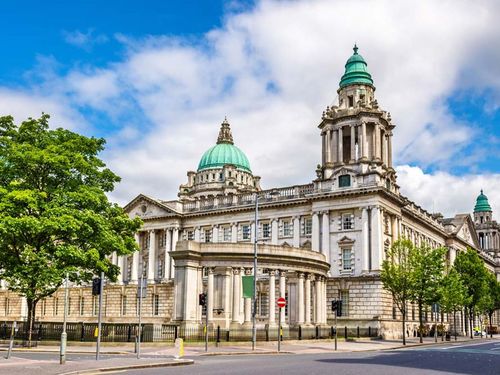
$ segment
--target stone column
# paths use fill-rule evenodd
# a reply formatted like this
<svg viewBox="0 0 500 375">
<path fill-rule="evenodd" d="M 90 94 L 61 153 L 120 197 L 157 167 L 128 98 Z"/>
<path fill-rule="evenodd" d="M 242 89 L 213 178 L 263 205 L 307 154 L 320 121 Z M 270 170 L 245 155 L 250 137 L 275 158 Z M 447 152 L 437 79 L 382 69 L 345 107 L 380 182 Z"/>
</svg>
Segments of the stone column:
<svg viewBox="0 0 500 375">
<path fill-rule="evenodd" d="M 321 322 L 321 291 L 320 280 L 321 276 L 317 276 L 315 280 L 315 312 L 314 316 L 315 320 L 314 324 L 320 324 Z"/>
<path fill-rule="evenodd" d="M 329 263 L 330 247 L 330 232 L 329 217 L 329 213 L 328 211 L 324 211 L 322 215 L 322 241 L 321 252 L 325 255 L 327 263 L 328 261 Z"/>
<path fill-rule="evenodd" d="M 213 225 L 212 230 L 212 242 L 215 243 L 219 242 L 219 229 L 218 225 Z"/>
<path fill-rule="evenodd" d="M 173 228 L 172 233 L 172 246 L 171 250 L 172 252 L 175 251 L 177 242 L 178 240 L 179 232 L 179 228 Z M 175 262 L 172 257 L 171 260 L 171 272 L 170 274 L 172 279 L 174 276 L 174 266 Z"/>
<path fill-rule="evenodd" d="M 300 247 L 300 218 L 299 216 L 295 216 L 294 218 L 293 216 L 293 247 Z"/>
<path fill-rule="evenodd" d="M 148 263 L 147 278 L 149 283 L 154 282 L 155 278 L 155 262 L 156 256 L 155 258 L 156 250 L 156 234 L 155 230 L 151 230 L 150 232 L 149 230 L 149 240 L 148 259 Z"/>
<path fill-rule="evenodd" d="M 322 322 L 325 324 L 327 324 L 327 307 L 326 303 L 327 299 L 327 278 L 323 276 L 322 281 L 322 315 L 323 317 Z"/>
<path fill-rule="evenodd" d="M 338 162 L 341 164 L 343 164 L 343 128 L 340 127 L 338 130 Z"/>
<path fill-rule="evenodd" d="M 350 141 L 351 147 L 350 158 L 350 162 L 353 163 L 356 161 L 355 144 L 355 126 L 354 124 L 350 126 L 351 130 L 351 143 Z"/>
<path fill-rule="evenodd" d="M 362 272 L 370 272 L 369 255 L 369 240 L 370 242 L 368 227 L 368 208 L 363 206 L 362 211 L 362 254 Z"/>
<path fill-rule="evenodd" d="M 251 325 L 252 311 L 252 298 L 244 298 L 244 323 L 246 326 Z M 252 269 L 250 268 L 246 268 L 245 271 L 245 275 L 249 276 L 252 275 Z"/>
<path fill-rule="evenodd" d="M 332 148 L 331 152 L 332 156 L 332 162 L 334 163 L 338 163 L 339 159 L 338 158 L 338 131 L 336 130 L 332 130 Z"/>
<path fill-rule="evenodd" d="M 381 156 L 383 164 L 387 165 L 387 152 L 386 154 L 387 148 L 387 143 L 386 145 L 387 139 L 385 131 L 381 131 Z"/>
<path fill-rule="evenodd" d="M 381 159 L 381 139 L 380 128 L 379 124 L 375 124 L 374 133 L 374 145 L 375 143 L 374 151 L 375 149 L 374 159 L 380 161 Z"/>
<path fill-rule="evenodd" d="M 364 161 L 365 160 L 368 158 L 368 146 L 366 132 L 366 123 L 364 122 L 362 122 L 361 127 L 362 136 L 361 145 L 362 145 L 361 150 L 361 157 Z"/>
<path fill-rule="evenodd" d="M 117 280 L 117 284 L 122 284 L 124 280 L 124 276 L 125 262 L 126 257 L 124 256 L 117 256 L 117 264 L 119 267 L 119 274 Z"/>
<path fill-rule="evenodd" d="M 275 325 L 275 310 L 276 306 L 275 295 L 275 279 L 276 271 L 274 270 L 270 270 L 269 273 L 269 317 L 268 321 L 269 325 Z"/>
<path fill-rule="evenodd" d="M 387 135 L 387 164 L 389 168 L 392 168 L 392 132 L 388 132 Z"/>
<path fill-rule="evenodd" d="M 326 138 L 325 146 L 326 163 L 331 163 L 331 130 L 329 130 L 325 132 L 325 140 Z"/>
<path fill-rule="evenodd" d="M 231 223 L 231 242 L 233 243 L 237 243 L 238 238 L 237 240 L 238 230 L 237 223 Z"/>
<path fill-rule="evenodd" d="M 282 270 L 280 271 L 279 272 L 279 287 L 280 297 L 286 298 L 286 271 Z M 281 318 L 281 322 L 283 326 L 286 322 L 285 319 L 286 319 L 285 312 L 285 308 L 281 308 L 283 309 L 280 309 Z M 287 299 L 287 303 L 289 302 Z"/>
<path fill-rule="evenodd" d="M 392 228 L 391 229 L 392 239 L 392 243 L 393 243 L 399 238 L 398 227 L 398 220 L 396 216 L 391 216 L 391 224 Z"/>
<path fill-rule="evenodd" d="M 138 233 L 135 236 L 136 241 L 139 245 L 139 251 L 135 251 L 132 256 L 131 275 L 131 277 L 130 282 L 135 283 L 137 283 L 138 279 L 139 258 L 141 250 L 140 241 L 140 236 Z"/>
<path fill-rule="evenodd" d="M 231 326 L 238 326 L 240 322 L 240 310 L 241 288 L 241 281 L 240 276 L 241 268 L 233 268 L 233 298 L 232 315 L 232 319 Z"/>
<path fill-rule="evenodd" d="M 166 228 L 165 230 L 166 236 L 165 246 L 164 257 L 165 261 L 163 278 L 168 279 L 173 278 L 173 273 L 171 273 L 171 263 L 172 261 L 170 252 L 171 252 L 172 237 L 171 232 L 170 230 Z"/>
<path fill-rule="evenodd" d="M 208 267 L 207 293 L 207 316 L 209 323 L 213 321 L 213 317 L 214 295 L 214 268 L 212 267 Z"/>
<path fill-rule="evenodd" d="M 305 294 L 304 292 L 305 300 L 305 322 L 306 326 L 311 324 L 311 274 L 307 274 L 306 276 L 305 283 Z"/>
<path fill-rule="evenodd" d="M 304 322 L 304 273 L 299 272 L 298 275 L 297 292 L 298 316 L 297 321 L 298 324 L 303 324 Z"/>
<path fill-rule="evenodd" d="M 272 219 L 271 224 L 271 244 L 276 245 L 278 245 L 278 230 L 279 232 L 278 223 L 278 219 Z"/>
<path fill-rule="evenodd" d="M 320 249 L 320 233 L 319 220 L 319 216 L 317 212 L 314 212 L 312 216 L 312 229 L 311 242 L 311 246 L 313 251 L 319 251 Z"/>
<path fill-rule="evenodd" d="M 194 234 L 194 241 L 199 242 L 200 242 L 200 227 L 195 227 Z"/>
<path fill-rule="evenodd" d="M 383 259 L 382 255 L 383 249 L 383 240 L 382 230 L 383 230 L 381 221 L 380 208 L 376 206 L 371 209 L 372 217 L 371 221 L 372 227 L 371 233 L 372 235 L 372 270 L 379 270 Z"/>
</svg>

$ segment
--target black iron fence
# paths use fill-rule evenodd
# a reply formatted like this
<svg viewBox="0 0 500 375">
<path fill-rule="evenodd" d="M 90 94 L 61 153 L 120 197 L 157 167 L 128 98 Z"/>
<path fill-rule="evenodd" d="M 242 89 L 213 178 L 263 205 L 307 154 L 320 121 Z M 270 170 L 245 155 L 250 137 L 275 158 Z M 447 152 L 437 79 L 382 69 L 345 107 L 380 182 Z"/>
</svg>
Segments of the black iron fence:
<svg viewBox="0 0 500 375">
<path fill-rule="evenodd" d="M 186 327 L 170 324 L 142 324 L 141 342 L 174 342 L 176 338 L 182 338 L 187 342 L 201 342 L 205 340 L 206 331 L 204 326 L 194 327 Z M 335 338 L 335 328 L 331 326 L 292 326 L 282 328 L 280 333 L 283 340 L 330 339 Z M 138 333 L 138 324 L 129 324 L 102 323 L 101 342 L 134 342 Z M 213 342 L 243 342 L 252 340 L 252 328 L 225 329 L 218 326 L 208 326 L 208 341 Z M 67 324 L 66 332 L 68 341 L 92 342 L 96 340 L 97 334 L 97 323 L 72 322 Z M 32 336 L 32 341 L 59 341 L 63 329 L 63 324 L 58 322 L 35 322 L 33 327 Z M 377 328 L 367 327 L 337 327 L 337 338 L 351 339 L 365 337 L 375 338 L 379 336 Z M 278 337 L 278 327 L 267 326 L 263 328 L 258 328 L 256 332 L 257 341 L 276 341 Z M 26 342 L 27 338 L 27 323 L 22 321 L 17 323 L 14 340 Z M 5 321 L 0 323 L 0 340 L 9 340 L 13 322 Z"/>
</svg>

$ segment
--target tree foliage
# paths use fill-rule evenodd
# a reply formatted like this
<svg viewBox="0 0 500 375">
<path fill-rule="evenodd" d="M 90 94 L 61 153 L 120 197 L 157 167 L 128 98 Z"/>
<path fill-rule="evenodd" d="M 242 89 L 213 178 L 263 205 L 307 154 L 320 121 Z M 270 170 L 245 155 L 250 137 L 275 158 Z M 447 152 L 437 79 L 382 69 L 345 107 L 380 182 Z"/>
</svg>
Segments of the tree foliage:
<svg viewBox="0 0 500 375">
<path fill-rule="evenodd" d="M 79 283 L 89 281 L 93 275 L 103 272 L 111 280 L 115 281 L 120 269 L 111 263 L 109 256 L 115 252 L 119 255 L 125 255 L 137 250 L 133 235 L 140 225 L 140 220 L 130 220 L 119 206 L 108 201 L 106 193 L 112 191 L 119 179 L 97 156 L 104 148 L 105 140 L 92 137 L 86 137 L 64 129 L 49 129 L 49 116 L 44 114 L 38 119 L 29 119 L 18 126 L 14 124 L 12 116 L 0 117 L 0 277 L 6 281 L 9 289 L 27 298 L 30 320 L 38 300 L 51 295 L 60 287 L 67 273 L 71 281 Z"/>
<path fill-rule="evenodd" d="M 405 321 L 407 305 L 411 295 L 412 283 L 412 270 L 411 259 L 416 249 L 410 240 L 402 238 L 394 242 L 387 254 L 386 259 L 382 262 L 381 278 L 384 288 L 391 293 L 394 302 L 398 308 L 402 315 L 403 339 L 403 344 L 406 344 L 405 333 Z"/>
</svg>

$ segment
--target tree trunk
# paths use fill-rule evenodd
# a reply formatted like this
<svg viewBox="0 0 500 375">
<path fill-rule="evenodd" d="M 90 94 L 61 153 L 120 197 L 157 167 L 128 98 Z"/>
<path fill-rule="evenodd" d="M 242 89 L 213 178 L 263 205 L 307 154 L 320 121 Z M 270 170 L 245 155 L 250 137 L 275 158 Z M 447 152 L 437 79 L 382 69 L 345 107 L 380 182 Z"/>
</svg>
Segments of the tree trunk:
<svg viewBox="0 0 500 375">
<path fill-rule="evenodd" d="M 445 312 L 441 311 L 441 327 L 442 331 L 441 336 L 443 342 L 444 340 L 445 331 L 444 328 L 444 313 Z"/>
<path fill-rule="evenodd" d="M 469 320 L 470 334 L 470 338 L 473 339 L 473 327 L 474 315 L 473 310 L 471 307 L 469 310 Z"/>
<path fill-rule="evenodd" d="M 490 334 L 490 338 L 492 338 L 492 319 L 493 311 L 490 311 L 488 315 L 489 315 L 489 322 Z"/>
<path fill-rule="evenodd" d="M 401 311 L 402 313 L 402 325 L 403 341 L 403 345 L 406 345 L 406 331 L 405 327 L 406 319 L 405 321 L 406 311 Z"/>
<path fill-rule="evenodd" d="M 423 307 L 421 302 L 418 302 L 419 316 L 419 342 L 422 343 L 423 343 Z"/>
<path fill-rule="evenodd" d="M 454 319 L 453 317 L 454 324 L 453 322 L 454 330 L 455 341 L 457 341 L 457 327 L 456 314 L 456 310 L 454 310 L 453 313 Z"/>
<path fill-rule="evenodd" d="M 27 299 L 28 314 L 27 319 L 27 328 L 26 326 L 27 334 L 27 346 L 30 347 L 32 346 L 32 339 L 34 322 L 35 318 L 36 306 L 38 301 L 36 300 Z"/>
</svg>

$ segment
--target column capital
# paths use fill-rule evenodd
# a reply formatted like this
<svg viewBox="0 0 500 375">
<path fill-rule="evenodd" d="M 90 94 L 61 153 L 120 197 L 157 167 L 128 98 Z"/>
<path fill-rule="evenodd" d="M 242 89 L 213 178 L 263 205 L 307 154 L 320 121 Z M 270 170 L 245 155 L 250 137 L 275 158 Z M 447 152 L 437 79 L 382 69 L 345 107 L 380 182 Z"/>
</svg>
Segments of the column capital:
<svg viewBox="0 0 500 375">
<path fill-rule="evenodd" d="M 299 215 L 294 215 L 296 216 L 292 216 L 292 220 L 294 220 L 299 219 L 299 221 L 301 216 Z"/>
<path fill-rule="evenodd" d="M 251 275 L 252 273 L 253 268 L 249 268 L 245 267 L 244 269 L 245 275 Z"/>
<path fill-rule="evenodd" d="M 297 275 L 299 279 L 304 279 L 305 274 L 302 272 L 297 272 Z"/>
<path fill-rule="evenodd" d="M 269 270 L 269 275 L 272 276 L 276 276 L 276 275 L 279 271 L 272 269 L 273 270 Z"/>
<path fill-rule="evenodd" d="M 215 267 L 204 267 L 207 269 L 208 273 L 208 274 L 212 274 L 214 273 Z"/>
<path fill-rule="evenodd" d="M 284 278 L 285 276 L 286 278 L 287 271 L 285 270 L 276 270 L 279 274 L 279 276 Z"/>
<path fill-rule="evenodd" d="M 314 280 L 314 275 L 310 273 L 307 273 L 305 274 L 306 280 Z"/>
<path fill-rule="evenodd" d="M 233 268 L 233 274 L 235 275 L 239 275 L 241 272 L 241 268 Z"/>
</svg>

